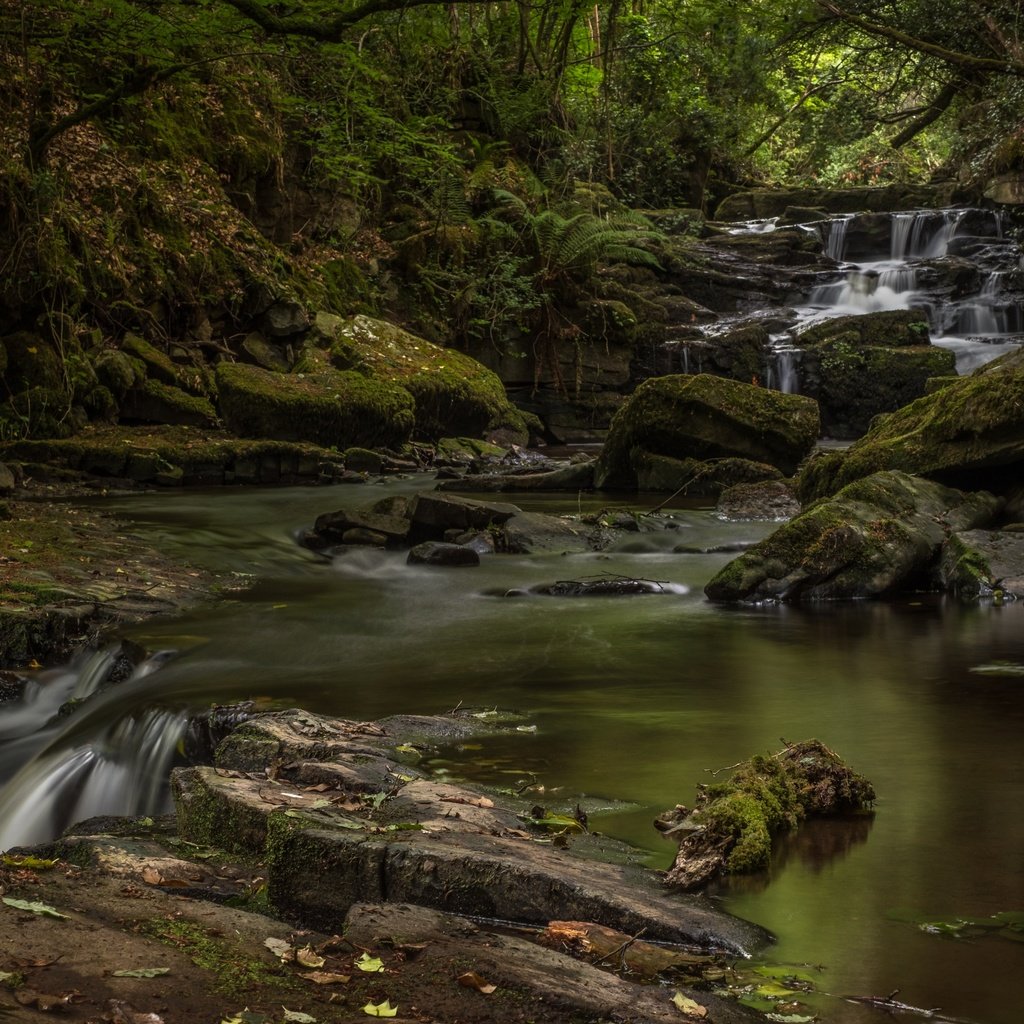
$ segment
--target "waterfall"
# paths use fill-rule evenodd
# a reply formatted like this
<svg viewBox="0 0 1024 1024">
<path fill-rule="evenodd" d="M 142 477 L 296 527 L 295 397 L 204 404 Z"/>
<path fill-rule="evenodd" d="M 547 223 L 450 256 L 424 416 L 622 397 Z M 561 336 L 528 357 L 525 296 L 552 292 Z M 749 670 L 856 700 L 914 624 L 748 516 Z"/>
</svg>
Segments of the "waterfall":
<svg viewBox="0 0 1024 1024">
<path fill-rule="evenodd" d="M 825 226 L 824 250 L 826 256 L 838 262 L 843 262 L 845 257 L 846 238 L 848 227 L 852 219 L 852 215 L 842 217 L 828 221 Z"/>
<path fill-rule="evenodd" d="M 767 355 L 766 374 L 766 387 L 787 394 L 799 394 L 798 366 L 803 353 L 793 345 L 791 338 L 786 334 L 770 336 L 770 348 Z"/>
<path fill-rule="evenodd" d="M 186 712 L 150 708 L 154 695 L 151 687 L 138 684 L 166 660 L 166 651 L 136 664 L 126 665 L 125 649 L 116 647 L 91 653 L 65 668 L 42 672 L 28 682 L 20 699 L 5 706 L 0 733 L 0 783 L 7 783 L 0 788 L 0 849 L 52 839 L 68 824 L 94 815 L 153 813 L 165 800 L 168 773 L 187 725 Z M 69 714 L 59 713 L 70 699 L 84 702 Z"/>
</svg>

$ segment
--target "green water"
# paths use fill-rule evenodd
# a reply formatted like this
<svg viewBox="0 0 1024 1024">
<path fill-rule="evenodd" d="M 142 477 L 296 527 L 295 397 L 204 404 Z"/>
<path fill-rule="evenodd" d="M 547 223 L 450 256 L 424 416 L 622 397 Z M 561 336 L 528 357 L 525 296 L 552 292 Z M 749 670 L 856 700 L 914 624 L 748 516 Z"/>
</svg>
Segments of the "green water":
<svg viewBox="0 0 1024 1024">
<path fill-rule="evenodd" d="M 818 988 L 835 996 L 899 994 L 901 1001 L 985 1024 L 1018 1024 L 1022 1017 L 1017 978 L 1024 975 L 1024 944 L 1000 937 L 958 942 L 926 933 L 914 922 L 1024 909 L 1024 676 L 971 670 L 999 662 L 1024 664 L 1024 607 L 962 607 L 941 600 L 833 607 L 724 609 L 706 603 L 700 588 L 730 556 L 627 550 L 600 556 L 493 557 L 478 569 L 441 570 L 407 567 L 401 554 L 355 551 L 327 564 L 295 546 L 291 535 L 326 510 L 368 502 L 386 492 L 354 488 L 143 495 L 114 501 L 115 507 L 168 553 L 232 574 L 251 588 L 219 608 L 136 629 L 145 643 L 181 652 L 158 674 L 162 688 L 196 703 L 262 696 L 348 717 L 369 718 L 396 712 L 438 712 L 462 703 L 525 710 L 537 731 L 482 742 L 481 748 L 452 753 L 440 767 L 460 777 L 516 781 L 536 777 L 550 806 L 585 804 L 593 826 L 642 846 L 658 868 L 670 864 L 673 848 L 650 827 L 655 813 L 691 798 L 709 771 L 792 741 L 817 736 L 873 781 L 879 795 L 873 819 L 809 825 L 779 845 L 772 875 L 723 885 L 716 891 L 726 909 L 770 928 L 778 937 L 772 960 L 822 966 Z M 672 582 L 678 594 L 621 599 L 499 598 L 486 592 L 612 571 Z M 720 523 L 709 511 L 682 510 L 675 542 L 699 546 L 761 537 L 768 525 Z M 871 1021 L 879 1012 L 823 996 L 817 1004 L 826 1020 Z M 424 486 L 421 480 L 389 485 L 387 493 Z"/>
</svg>

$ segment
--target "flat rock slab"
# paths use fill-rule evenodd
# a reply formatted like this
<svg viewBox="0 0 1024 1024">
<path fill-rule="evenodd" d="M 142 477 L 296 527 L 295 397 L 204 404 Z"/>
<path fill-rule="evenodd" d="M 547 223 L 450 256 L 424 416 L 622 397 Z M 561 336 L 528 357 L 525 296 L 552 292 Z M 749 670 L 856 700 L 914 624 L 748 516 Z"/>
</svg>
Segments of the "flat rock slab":
<svg viewBox="0 0 1024 1024">
<path fill-rule="evenodd" d="M 964 597 L 995 594 L 998 590 L 1005 598 L 1024 598 L 1024 532 L 983 530 L 961 531 L 952 535 L 945 545 L 942 556 L 941 574 L 946 587 Z"/>
<path fill-rule="evenodd" d="M 488 995 L 463 987 L 462 1006 L 451 1008 L 452 1018 L 467 1024 L 490 1024 L 501 1011 L 499 1007 L 514 1001 L 523 1007 L 524 1019 L 536 1020 L 544 1011 L 563 1020 L 600 1020 L 678 1024 L 686 1019 L 672 1002 L 674 988 L 637 984 L 557 951 L 546 949 L 520 937 L 477 925 L 465 919 L 416 906 L 362 903 L 353 906 L 345 918 L 345 937 L 356 945 L 374 948 L 391 943 L 426 946 L 413 962 L 417 971 L 430 971 L 442 979 L 438 985 L 453 996 L 459 985 L 456 977 L 445 977 L 439 966 L 459 960 L 496 990 Z M 682 991 L 708 1011 L 704 1020 L 716 1024 L 737 1024 L 764 1019 L 758 1014 L 728 1000 L 704 992 Z"/>
<path fill-rule="evenodd" d="M 286 916 L 329 930 L 336 930 L 352 906 L 360 901 L 405 902 L 475 917 L 544 924 L 555 918 L 591 920 L 633 935 L 645 928 L 645 937 L 742 955 L 765 945 L 770 937 L 761 928 L 714 910 L 704 898 L 662 893 L 650 877 L 638 870 L 586 860 L 533 841 L 467 833 L 397 832 L 383 836 L 320 827 L 310 815 L 296 818 L 273 816 L 268 844 L 269 895 L 275 906 Z"/>
</svg>

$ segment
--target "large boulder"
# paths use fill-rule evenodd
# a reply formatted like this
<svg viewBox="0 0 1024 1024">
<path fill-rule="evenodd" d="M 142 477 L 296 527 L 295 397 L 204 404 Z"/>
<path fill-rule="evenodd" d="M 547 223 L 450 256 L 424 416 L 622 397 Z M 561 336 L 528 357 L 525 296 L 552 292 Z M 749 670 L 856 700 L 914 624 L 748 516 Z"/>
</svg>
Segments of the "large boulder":
<svg viewBox="0 0 1024 1024">
<path fill-rule="evenodd" d="M 928 379 L 956 373 L 954 352 L 930 344 L 925 314 L 910 310 L 895 310 L 857 316 L 838 317 L 813 326 L 799 336 L 797 343 L 803 353 L 799 371 L 801 392 L 817 399 L 820 408 L 823 434 L 837 438 L 856 438 L 866 433 L 875 415 L 894 411 L 926 393 Z"/>
<path fill-rule="evenodd" d="M 228 428 L 242 436 L 291 441 L 308 441 L 328 447 L 373 446 L 398 447 L 407 442 L 413 429 L 414 402 L 407 390 L 392 382 L 351 371 L 340 371 L 327 368 L 312 374 L 279 374 L 250 365 L 222 363 L 216 368 L 221 413 Z"/>
<path fill-rule="evenodd" d="M 931 577 L 941 547 L 950 533 L 988 525 L 1000 509 L 1000 500 L 985 492 L 968 494 L 905 473 L 892 471 L 879 473 L 848 486 L 832 499 L 818 502 L 724 567 L 705 587 L 706 596 L 715 601 L 810 600 L 870 598 L 925 584 L 938 585 Z"/>
<path fill-rule="evenodd" d="M 954 487 L 1002 492 L 1019 481 L 1024 462 L 1024 367 L 1009 361 L 1002 368 L 956 381 L 882 418 L 868 433 L 844 452 L 831 452 L 810 461 L 801 474 L 797 491 L 804 502 L 834 493 L 847 484 L 881 470 L 893 469 L 921 475 Z"/>
<path fill-rule="evenodd" d="M 862 186 L 838 189 L 818 188 L 770 189 L 754 189 L 735 193 L 722 200 L 715 212 L 715 219 L 722 221 L 732 221 L 774 217 L 783 215 L 789 207 L 800 206 L 833 214 L 866 211 L 884 212 L 895 210 L 944 207 L 951 205 L 956 187 L 954 184 L 922 185 L 895 184 L 882 187 Z"/>
<path fill-rule="evenodd" d="M 639 468 L 650 454 L 703 461 L 727 458 L 738 458 L 773 466 L 790 475 L 813 446 L 818 435 L 819 417 L 817 404 L 807 397 L 785 394 L 723 378 L 703 374 L 656 377 L 643 382 L 615 416 L 594 477 L 597 488 L 637 488 Z"/>
<path fill-rule="evenodd" d="M 526 443 L 529 435 L 522 417 L 508 399 L 499 377 L 470 356 L 425 340 L 393 324 L 361 315 L 346 319 L 321 312 L 315 318 L 306 353 L 297 368 L 315 366 L 325 355 L 335 369 L 356 371 L 396 383 L 408 391 L 415 399 L 415 430 L 418 436 L 431 439 L 462 435 L 481 437 L 493 434 L 510 443 Z"/>
</svg>

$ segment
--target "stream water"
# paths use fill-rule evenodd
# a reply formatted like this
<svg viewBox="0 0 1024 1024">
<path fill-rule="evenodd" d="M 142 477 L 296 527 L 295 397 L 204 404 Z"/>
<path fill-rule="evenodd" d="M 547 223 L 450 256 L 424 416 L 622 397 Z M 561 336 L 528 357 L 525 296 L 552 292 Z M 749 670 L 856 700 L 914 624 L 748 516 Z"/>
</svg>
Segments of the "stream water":
<svg viewBox="0 0 1024 1024">
<path fill-rule="evenodd" d="M 0 795 L 0 847 L 34 838 L 86 813 L 156 811 L 166 796 L 159 786 L 188 710 L 250 697 L 355 718 L 450 709 L 459 704 L 518 708 L 536 728 L 447 753 L 432 766 L 455 777 L 507 785 L 535 776 L 553 809 L 583 803 L 594 827 L 643 847 L 654 866 L 667 867 L 674 849 L 650 827 L 655 813 L 690 799 L 711 770 L 778 747 L 780 739 L 821 738 L 873 781 L 879 794 L 874 817 L 809 825 L 779 843 L 771 876 L 731 882 L 716 891 L 725 909 L 768 926 L 779 938 L 768 954 L 773 962 L 821 966 L 817 987 L 835 996 L 899 994 L 904 1002 L 984 1024 L 1020 1024 L 1024 946 L 1017 932 L 960 940 L 925 931 L 920 924 L 1024 909 L 1024 763 L 1019 756 L 1024 705 L 1024 605 L 966 607 L 929 597 L 897 604 L 726 609 L 706 603 L 700 590 L 728 554 L 671 554 L 674 544 L 698 548 L 756 540 L 773 524 L 724 523 L 706 509 L 681 509 L 676 534 L 629 542 L 603 555 L 492 557 L 477 569 L 435 570 L 406 566 L 403 554 L 357 550 L 326 563 L 294 544 L 294 533 L 324 511 L 430 485 L 422 478 L 379 487 L 162 493 L 106 501 L 170 555 L 237 576 L 248 588 L 216 608 L 134 627 L 129 635 L 161 654 L 132 678 L 89 699 L 60 725 L 46 725 L 58 705 L 76 690 L 83 696 L 102 667 L 95 658 L 65 670 L 38 673 L 28 701 L 3 710 L 0 781 L 30 762 Z M 670 581 L 671 594 L 620 599 L 500 598 L 487 592 L 605 572 Z M 880 1011 L 818 995 L 810 998 L 828 1021 L 873 1021 Z M 556 510 L 565 499 L 511 497 L 526 507 Z M 58 792 L 56 781 L 78 780 Z"/>
</svg>

